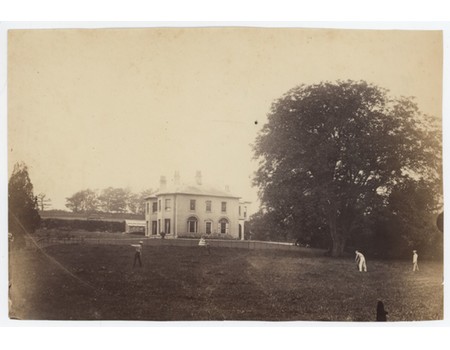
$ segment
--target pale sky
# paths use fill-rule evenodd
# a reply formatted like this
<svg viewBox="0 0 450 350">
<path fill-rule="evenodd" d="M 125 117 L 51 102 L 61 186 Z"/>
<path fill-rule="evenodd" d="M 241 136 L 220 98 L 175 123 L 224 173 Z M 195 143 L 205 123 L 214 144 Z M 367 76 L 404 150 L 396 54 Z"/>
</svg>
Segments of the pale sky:
<svg viewBox="0 0 450 350">
<path fill-rule="evenodd" d="M 23 161 L 28 165 L 35 193 L 46 193 L 55 209 L 65 209 L 65 198 L 85 188 L 128 187 L 137 192 L 147 188 L 158 188 L 160 174 L 171 178 L 177 169 L 184 181 L 194 180 L 196 170 L 202 170 L 204 181 L 219 186 L 229 185 L 233 193 L 253 202 L 257 202 L 257 189 L 250 186 L 255 167 L 251 145 L 264 123 L 272 102 L 295 85 L 342 79 L 365 80 L 390 90 L 393 96 L 415 96 L 420 109 L 425 113 L 442 118 L 442 34 L 437 31 L 408 31 L 218 28 L 159 29 L 10 30 L 8 39 L 8 177 L 16 161 Z"/>
</svg>

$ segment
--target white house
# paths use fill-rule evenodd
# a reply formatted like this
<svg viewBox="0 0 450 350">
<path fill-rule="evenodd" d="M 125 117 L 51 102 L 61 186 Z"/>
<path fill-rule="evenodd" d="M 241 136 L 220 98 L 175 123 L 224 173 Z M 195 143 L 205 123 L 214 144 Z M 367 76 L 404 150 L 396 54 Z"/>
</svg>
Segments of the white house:
<svg viewBox="0 0 450 350">
<path fill-rule="evenodd" d="M 194 183 L 181 183 L 179 173 L 176 171 L 172 185 L 167 186 L 166 176 L 161 176 L 159 191 L 154 195 L 146 198 L 145 219 L 146 225 L 145 232 L 146 236 L 160 236 L 163 232 L 167 238 L 174 237 L 199 237 L 203 235 L 210 236 L 239 239 L 244 239 L 244 225 L 248 218 L 249 202 L 240 201 L 240 197 L 232 194 L 228 188 L 222 189 L 202 183 L 202 172 L 197 172 Z"/>
</svg>

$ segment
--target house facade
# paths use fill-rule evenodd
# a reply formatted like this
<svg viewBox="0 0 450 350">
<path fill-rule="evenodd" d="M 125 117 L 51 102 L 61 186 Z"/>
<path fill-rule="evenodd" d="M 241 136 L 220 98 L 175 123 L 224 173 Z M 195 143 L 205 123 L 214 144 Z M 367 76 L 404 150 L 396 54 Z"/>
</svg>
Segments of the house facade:
<svg viewBox="0 0 450 350">
<path fill-rule="evenodd" d="M 203 235 L 213 237 L 223 238 L 244 239 L 244 226 L 247 219 L 248 202 L 242 202 L 239 197 L 230 193 L 228 189 L 223 190 L 202 183 L 201 173 L 197 171 L 196 182 L 189 184 L 181 184 L 178 173 L 176 173 L 172 184 L 168 187 L 165 176 L 161 177 L 159 191 L 153 196 L 146 198 L 145 213 L 145 234 L 149 237 L 160 237 L 162 233 L 166 238 L 199 237 Z"/>
</svg>

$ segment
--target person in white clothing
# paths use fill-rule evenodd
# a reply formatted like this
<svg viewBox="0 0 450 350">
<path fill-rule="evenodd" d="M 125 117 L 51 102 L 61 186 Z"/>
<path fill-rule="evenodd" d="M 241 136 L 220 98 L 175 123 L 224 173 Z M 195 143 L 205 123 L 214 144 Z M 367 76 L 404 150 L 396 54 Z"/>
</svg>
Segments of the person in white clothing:
<svg viewBox="0 0 450 350">
<path fill-rule="evenodd" d="M 209 245 L 206 241 L 206 240 L 203 235 L 199 241 L 198 246 L 202 247 L 206 247 L 208 251 L 208 256 L 210 253 L 210 249 Z"/>
<path fill-rule="evenodd" d="M 131 246 L 135 248 L 135 255 L 134 259 L 133 268 L 135 267 L 137 261 L 139 262 L 139 266 L 142 267 L 141 257 L 141 253 L 143 244 L 143 241 L 140 241 L 139 244 L 131 244 Z"/>
<path fill-rule="evenodd" d="M 367 272 L 367 270 L 366 261 L 364 255 L 357 250 L 356 249 L 355 254 L 356 254 L 355 261 L 357 264 L 360 272 L 365 271 L 363 272 Z"/>
<path fill-rule="evenodd" d="M 416 250 L 413 250 L 413 271 L 419 271 L 418 262 L 418 255 Z"/>
</svg>

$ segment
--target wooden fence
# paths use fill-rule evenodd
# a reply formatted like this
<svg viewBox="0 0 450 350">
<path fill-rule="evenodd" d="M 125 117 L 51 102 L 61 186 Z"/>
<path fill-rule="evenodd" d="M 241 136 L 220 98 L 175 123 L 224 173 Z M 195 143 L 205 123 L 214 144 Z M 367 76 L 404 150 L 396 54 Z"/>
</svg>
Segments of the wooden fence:
<svg viewBox="0 0 450 350">
<path fill-rule="evenodd" d="M 35 240 L 36 244 L 41 248 L 59 244 L 82 244 L 105 245 L 119 245 L 136 244 L 140 241 L 143 241 L 144 246 L 184 246 L 189 247 L 198 245 L 198 239 L 170 239 L 148 238 L 131 238 L 127 237 L 121 238 L 95 238 L 71 236 L 62 238 L 50 237 L 41 238 Z M 289 243 L 255 241 L 219 240 L 215 239 L 213 240 L 206 240 L 211 247 L 218 247 L 233 248 L 255 250 L 274 250 L 297 251 L 301 248 L 295 246 Z M 32 241 L 27 242 L 27 246 L 34 245 Z"/>
</svg>

